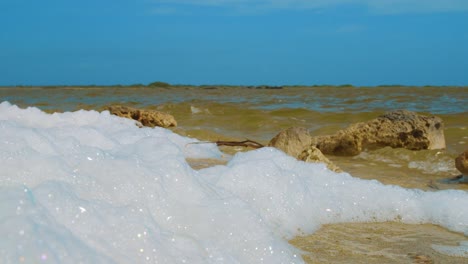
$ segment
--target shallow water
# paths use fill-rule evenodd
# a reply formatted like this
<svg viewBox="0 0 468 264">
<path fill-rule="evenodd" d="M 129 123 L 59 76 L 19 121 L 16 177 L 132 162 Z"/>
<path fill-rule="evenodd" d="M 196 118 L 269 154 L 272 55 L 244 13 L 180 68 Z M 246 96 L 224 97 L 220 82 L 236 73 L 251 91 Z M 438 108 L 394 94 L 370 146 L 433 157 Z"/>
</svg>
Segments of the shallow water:
<svg viewBox="0 0 468 264">
<path fill-rule="evenodd" d="M 375 112 L 396 109 L 400 109 L 437 114 L 447 114 L 464 113 L 468 111 L 466 104 L 468 97 L 466 93 L 466 87 L 285 87 L 281 89 L 260 89 L 241 87 L 230 87 L 220 86 L 207 88 L 199 87 L 187 87 L 157 88 L 137 87 L 133 88 L 123 87 L 27 87 L 23 88 L 11 87 L 0 88 L 0 94 L 4 101 L 9 101 L 16 104 L 37 105 L 42 105 L 45 110 L 55 109 L 70 110 L 81 109 L 80 105 L 87 105 L 95 109 L 99 106 L 118 103 L 127 104 L 133 104 L 144 107 L 153 107 L 168 104 L 191 103 L 197 104 L 205 102 L 214 102 L 222 104 L 231 103 L 239 105 L 245 104 L 250 108 L 271 110 L 282 109 L 304 109 L 323 113 L 328 112 L 336 113 L 345 112 Z"/>
<path fill-rule="evenodd" d="M 355 157 L 328 157 L 350 175 L 364 179 L 375 179 L 383 183 L 432 191 L 451 189 L 467 190 L 467 185 L 442 183 L 438 180 L 458 175 L 452 160 L 457 154 L 467 149 L 468 139 L 468 88 L 445 87 L 441 88 L 429 87 L 418 88 L 404 87 L 352 88 L 348 87 L 332 88 L 311 88 L 257 89 L 222 87 L 215 89 L 189 88 L 158 89 L 116 87 L 112 88 L 0 88 L 0 101 L 7 101 L 22 107 L 35 106 L 48 112 L 60 112 L 84 109 L 104 110 L 107 105 L 117 104 L 156 109 L 170 113 L 175 116 L 179 126 L 172 130 L 179 134 L 203 140 L 242 140 L 246 138 L 266 143 L 281 130 L 293 126 L 304 126 L 317 135 L 330 134 L 352 123 L 369 120 L 388 110 L 407 109 L 422 113 L 439 115 L 444 120 L 447 145 L 447 150 L 413 151 L 387 148 L 365 152 Z M 427 243 L 422 250 L 419 243 L 408 244 L 402 249 L 395 249 L 395 244 L 366 243 L 366 237 L 372 237 L 372 241 L 381 240 L 406 241 L 406 235 L 401 230 L 410 229 L 407 233 L 417 241 L 426 241 L 428 234 L 436 233 L 433 243 L 439 243 L 441 238 L 450 238 L 453 243 L 463 242 L 465 236 L 458 233 L 454 236 L 446 230 L 439 232 L 436 226 L 410 225 L 396 226 L 390 222 L 367 228 L 367 224 L 340 224 L 328 225 L 301 242 L 293 241 L 295 245 L 314 254 L 303 253 L 311 263 L 340 261 L 328 249 L 315 245 L 314 235 L 331 243 L 345 236 L 348 242 L 340 245 L 341 250 L 355 256 L 357 261 L 375 261 L 369 252 L 379 252 L 382 259 L 389 262 L 395 258 L 408 263 L 417 261 L 415 254 L 426 256 L 437 262 L 454 261 L 451 257 L 438 253 Z M 228 162 L 230 156 L 243 149 L 225 148 L 224 158 L 206 159 L 195 158 L 189 159 L 190 164 L 211 180 L 219 176 L 210 175 L 211 167 Z M 33 136 L 31 142 L 38 142 L 40 151 L 50 151 L 48 144 Z M 45 185 L 38 190 L 51 190 L 58 192 L 55 188 Z M 356 233 L 362 234 L 359 239 L 350 238 Z M 35 174 L 28 170 L 24 176 Z M 84 138 L 93 138 L 91 133 Z M 317 250 L 323 253 L 315 256 Z M 142 163 L 147 170 L 148 164 Z M 84 131 L 93 131 L 83 127 Z M 87 253 L 86 248 L 79 248 Z"/>
<path fill-rule="evenodd" d="M 102 111 L 109 105 L 120 104 L 140 108 L 157 109 L 174 115 L 178 123 L 178 127 L 173 129 L 176 133 L 202 140 L 238 140 L 251 139 L 265 144 L 280 131 L 292 126 L 303 126 L 310 130 L 312 135 L 328 135 L 355 122 L 363 122 L 376 117 L 387 111 L 398 109 L 407 109 L 430 115 L 436 115 L 444 119 L 447 149 L 439 151 L 425 151 L 411 152 L 391 149 L 372 151 L 353 158 L 329 157 L 336 163 L 355 176 L 365 178 L 375 178 L 387 183 L 426 189 L 431 182 L 436 182 L 435 188 L 467 188 L 463 185 L 451 185 L 436 183 L 441 179 L 455 176 L 459 174 L 452 161 L 460 153 L 468 148 L 468 88 L 464 87 L 288 87 L 281 89 L 258 89 L 242 87 L 220 87 L 132 88 L 119 87 L 9 88 L 0 88 L 0 101 L 6 101 L 23 107 L 34 106 L 48 112 L 74 111 L 81 109 L 91 109 Z M 237 150 L 227 150 L 232 154 Z"/>
</svg>

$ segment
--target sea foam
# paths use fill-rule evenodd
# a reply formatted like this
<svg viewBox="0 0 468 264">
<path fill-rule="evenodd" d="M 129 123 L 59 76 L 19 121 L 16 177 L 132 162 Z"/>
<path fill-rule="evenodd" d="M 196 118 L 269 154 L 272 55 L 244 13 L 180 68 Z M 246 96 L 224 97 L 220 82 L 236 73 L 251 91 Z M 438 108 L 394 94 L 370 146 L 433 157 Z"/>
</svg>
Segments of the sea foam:
<svg viewBox="0 0 468 264">
<path fill-rule="evenodd" d="M 161 128 L 138 128 L 133 121 L 113 116 L 107 112 L 83 111 L 49 114 L 34 108 L 21 109 L 4 101 L 0 106 L 0 202 L 0 263 L 37 263 L 43 261 L 52 263 L 303 263 L 299 252 L 286 241 L 296 235 L 314 233 L 322 224 L 346 222 L 387 221 L 397 220 L 406 223 L 433 223 L 468 236 L 468 193 L 454 190 L 427 192 L 385 185 L 379 182 L 356 179 L 346 173 L 332 173 L 322 164 L 310 164 L 298 161 L 273 148 L 265 148 L 235 155 L 226 166 L 216 166 L 196 171 L 188 165 L 185 158 L 221 158 L 221 153 L 214 144 L 189 144 L 198 140 L 180 136 Z M 463 242 L 457 250 L 458 255 L 466 254 L 468 247 Z M 438 246 L 440 253 L 446 248 Z"/>
</svg>

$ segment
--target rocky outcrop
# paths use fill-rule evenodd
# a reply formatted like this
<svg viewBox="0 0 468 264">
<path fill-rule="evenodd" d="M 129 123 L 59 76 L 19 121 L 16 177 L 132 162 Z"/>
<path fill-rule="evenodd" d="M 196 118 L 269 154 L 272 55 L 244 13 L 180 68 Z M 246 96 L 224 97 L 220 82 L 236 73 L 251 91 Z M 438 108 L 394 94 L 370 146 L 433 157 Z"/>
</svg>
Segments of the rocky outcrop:
<svg viewBox="0 0 468 264">
<path fill-rule="evenodd" d="M 342 171 L 327 158 L 322 154 L 339 155 L 357 155 L 364 150 L 382 148 L 388 146 L 395 148 L 404 148 L 412 150 L 435 149 L 441 149 L 446 147 L 443 126 L 443 122 L 439 117 L 419 115 L 413 112 L 404 110 L 399 110 L 386 113 L 385 114 L 367 122 L 362 122 L 354 124 L 343 130 L 339 131 L 333 135 L 312 137 L 306 128 L 294 127 L 282 131 L 269 142 L 268 146 L 277 148 L 298 159 L 309 162 L 322 162 L 327 164 L 328 168 L 334 171 Z M 463 160 L 457 161 L 466 170 L 461 173 L 467 173 L 466 156 Z"/>
<path fill-rule="evenodd" d="M 282 131 L 269 142 L 268 146 L 277 148 L 281 150 L 287 154 L 305 162 L 320 163 L 325 163 L 330 170 L 337 172 L 342 172 L 342 170 L 332 163 L 329 159 L 324 156 L 320 150 L 315 147 L 311 145 L 312 139 L 307 129 L 300 127 L 292 127 Z"/>
<path fill-rule="evenodd" d="M 455 160 L 455 166 L 464 176 L 468 176 L 468 150 L 466 150 L 458 156 Z"/>
<path fill-rule="evenodd" d="M 305 149 L 311 145 L 312 141 L 311 137 L 307 129 L 302 127 L 292 127 L 282 131 L 277 135 L 269 142 L 268 146 L 277 148 L 281 150 L 287 154 L 297 158 Z"/>
<path fill-rule="evenodd" d="M 342 155 L 356 155 L 366 149 L 375 149 L 387 146 L 394 148 L 404 148 L 412 150 L 435 149 L 441 149 L 446 147 L 443 126 L 443 122 L 439 117 L 419 115 L 413 112 L 404 110 L 400 110 L 387 113 L 375 119 L 369 121 L 354 124 L 343 130 L 338 131 L 336 134 L 329 136 L 321 136 L 312 138 L 312 144 L 322 151 L 323 154 Z"/>
<path fill-rule="evenodd" d="M 139 109 L 123 106 L 115 105 L 117 106 L 112 106 L 108 107 L 109 112 L 114 115 L 127 118 L 133 119 L 139 121 L 143 126 L 152 127 L 158 126 L 159 127 L 164 127 L 164 128 L 177 126 L 177 123 L 173 116 L 169 114 L 157 111 L 151 110 L 145 110 Z"/>
</svg>

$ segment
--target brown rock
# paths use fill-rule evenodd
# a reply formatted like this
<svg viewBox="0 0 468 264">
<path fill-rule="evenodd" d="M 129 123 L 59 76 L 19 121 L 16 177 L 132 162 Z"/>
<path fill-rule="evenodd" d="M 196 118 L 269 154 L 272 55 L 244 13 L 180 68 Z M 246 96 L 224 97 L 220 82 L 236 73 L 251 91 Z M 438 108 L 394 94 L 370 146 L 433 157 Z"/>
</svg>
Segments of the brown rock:
<svg viewBox="0 0 468 264">
<path fill-rule="evenodd" d="M 455 160 L 455 166 L 464 176 L 468 176 L 468 150 L 466 150 L 458 156 Z"/>
<path fill-rule="evenodd" d="M 282 131 L 277 135 L 269 142 L 268 146 L 274 147 L 281 150 L 287 154 L 297 158 L 304 150 L 306 148 L 310 146 L 312 142 L 310 134 L 306 128 L 298 127 L 292 127 Z"/>
<path fill-rule="evenodd" d="M 300 127 L 292 127 L 282 131 L 269 142 L 268 146 L 274 147 L 281 150 L 287 154 L 305 162 L 321 163 L 325 163 L 330 170 L 337 172 L 342 172 L 342 170 L 335 165 L 327 158 L 322 154 L 320 150 L 315 147 L 311 145 L 312 139 L 307 129 Z"/>
<path fill-rule="evenodd" d="M 133 119 L 139 121 L 143 126 L 152 127 L 158 126 L 159 127 L 164 127 L 164 128 L 177 126 L 177 123 L 173 116 L 169 114 L 157 111 L 151 110 L 145 110 L 139 109 L 123 106 L 115 105 L 117 106 L 113 106 L 107 107 L 111 114 L 116 115 L 122 117 Z"/>
<path fill-rule="evenodd" d="M 445 148 L 445 140 L 443 128 L 443 122 L 439 117 L 419 115 L 413 112 L 404 110 L 389 112 L 375 119 L 369 121 L 354 124 L 343 130 L 338 131 L 336 134 L 329 136 L 319 136 L 312 139 L 314 145 L 321 150 L 323 154 L 344 155 L 356 155 L 366 149 L 375 149 L 387 146 L 394 148 L 404 148 L 412 150 L 433 149 L 438 149 Z"/>
<path fill-rule="evenodd" d="M 342 170 L 328 159 L 328 158 L 324 156 L 322 152 L 317 148 L 313 146 L 310 146 L 302 152 L 297 158 L 300 160 L 307 162 L 316 163 L 325 163 L 328 169 L 329 169 L 335 172 L 342 172 Z"/>
</svg>

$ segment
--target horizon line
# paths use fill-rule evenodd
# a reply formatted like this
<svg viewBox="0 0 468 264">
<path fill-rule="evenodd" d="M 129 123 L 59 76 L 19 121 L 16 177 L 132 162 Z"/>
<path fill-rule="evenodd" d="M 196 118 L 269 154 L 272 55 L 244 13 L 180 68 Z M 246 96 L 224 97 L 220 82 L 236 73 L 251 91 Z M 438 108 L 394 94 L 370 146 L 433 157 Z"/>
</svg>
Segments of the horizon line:
<svg viewBox="0 0 468 264">
<path fill-rule="evenodd" d="M 263 84 L 258 85 L 254 84 L 174 84 L 163 82 L 153 82 L 146 84 L 139 83 L 131 84 L 113 84 L 109 85 L 103 84 L 51 84 L 41 85 L 35 84 L 31 85 L 27 84 L 5 85 L 0 85 L 1 88 L 39 88 L 43 87 L 48 88 L 73 87 L 97 87 L 95 88 L 104 87 L 110 88 L 113 87 L 151 87 L 155 88 L 160 87 L 160 88 L 179 87 L 214 87 L 218 86 L 225 87 L 253 87 L 262 88 L 260 87 L 269 88 L 296 87 L 357 87 L 355 88 L 362 87 L 468 87 L 468 85 L 457 85 L 449 84 L 437 85 L 429 84 L 421 85 L 399 84 L 390 84 L 368 85 L 340 84 L 283 84 L 279 85 Z M 160 83 L 158 85 L 153 83 Z"/>
</svg>

